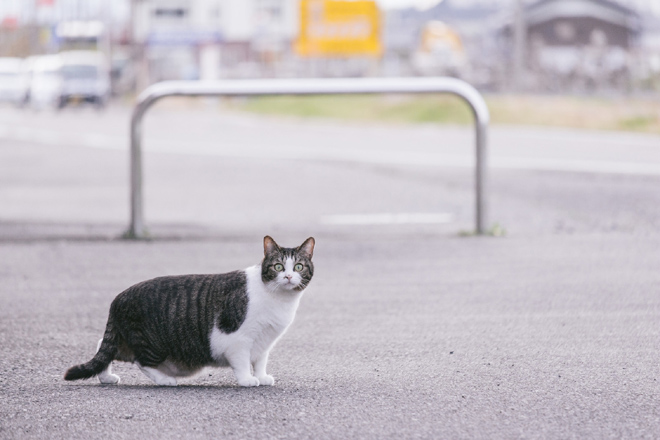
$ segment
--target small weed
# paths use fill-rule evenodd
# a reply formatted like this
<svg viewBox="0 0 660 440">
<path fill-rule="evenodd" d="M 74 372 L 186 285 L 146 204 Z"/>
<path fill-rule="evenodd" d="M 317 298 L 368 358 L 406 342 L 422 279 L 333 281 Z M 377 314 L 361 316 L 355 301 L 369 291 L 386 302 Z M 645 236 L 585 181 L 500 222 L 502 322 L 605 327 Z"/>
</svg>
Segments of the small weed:
<svg viewBox="0 0 660 440">
<path fill-rule="evenodd" d="M 485 231 L 484 236 L 497 237 L 502 237 L 506 236 L 506 229 L 502 227 L 499 223 L 495 223 L 489 229 Z M 461 230 L 458 235 L 461 237 L 469 237 L 478 236 L 477 231 L 473 231 Z"/>
<path fill-rule="evenodd" d="M 645 131 L 657 123 L 657 118 L 651 115 L 646 115 L 644 116 L 638 116 L 624 119 L 619 122 L 619 128 L 623 130 L 638 131 Z"/>
<path fill-rule="evenodd" d="M 499 223 L 495 223 L 487 232 L 487 235 L 497 237 L 502 237 L 506 235 L 506 229 L 502 227 Z"/>
</svg>

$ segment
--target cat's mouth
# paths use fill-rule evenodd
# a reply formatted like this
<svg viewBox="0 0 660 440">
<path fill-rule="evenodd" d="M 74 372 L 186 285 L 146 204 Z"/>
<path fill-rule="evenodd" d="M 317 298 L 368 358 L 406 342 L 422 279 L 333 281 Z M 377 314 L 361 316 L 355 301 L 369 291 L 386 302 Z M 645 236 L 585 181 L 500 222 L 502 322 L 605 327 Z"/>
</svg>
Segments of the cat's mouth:
<svg viewBox="0 0 660 440">
<path fill-rule="evenodd" d="M 280 286 L 286 289 L 291 290 L 297 287 L 299 283 L 292 280 L 285 280 L 279 284 L 281 285 Z"/>
</svg>

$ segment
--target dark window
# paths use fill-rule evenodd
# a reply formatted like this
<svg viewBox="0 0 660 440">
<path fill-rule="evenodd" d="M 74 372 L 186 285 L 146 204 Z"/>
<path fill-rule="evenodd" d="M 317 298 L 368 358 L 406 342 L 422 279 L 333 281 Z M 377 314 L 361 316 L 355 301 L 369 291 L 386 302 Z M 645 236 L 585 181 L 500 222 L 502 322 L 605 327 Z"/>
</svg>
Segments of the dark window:
<svg viewBox="0 0 660 440">
<path fill-rule="evenodd" d="M 183 17 L 185 16 L 187 11 L 185 9 L 181 8 L 171 9 L 159 8 L 154 11 L 156 16 L 161 17 L 174 17 L 178 18 Z"/>
</svg>

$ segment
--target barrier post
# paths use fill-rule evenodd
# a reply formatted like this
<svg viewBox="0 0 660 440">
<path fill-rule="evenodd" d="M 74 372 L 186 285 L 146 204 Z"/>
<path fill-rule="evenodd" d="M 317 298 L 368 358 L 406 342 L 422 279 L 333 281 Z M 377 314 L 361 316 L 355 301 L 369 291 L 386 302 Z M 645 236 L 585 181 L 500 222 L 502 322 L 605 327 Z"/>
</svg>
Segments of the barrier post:
<svg viewBox="0 0 660 440">
<path fill-rule="evenodd" d="M 130 174 L 131 212 L 130 225 L 124 237 L 135 239 L 145 239 L 148 235 L 143 215 L 142 128 L 142 120 L 146 111 L 157 101 L 168 96 L 254 96 L 301 95 L 395 94 L 448 93 L 461 97 L 471 108 L 475 121 L 475 232 L 480 235 L 486 233 L 487 223 L 487 131 L 490 117 L 487 105 L 477 90 L 464 81 L 448 77 L 420 78 L 405 78 L 304 79 L 223 80 L 219 81 L 168 81 L 154 84 L 143 91 L 139 96 L 131 118 Z"/>
</svg>

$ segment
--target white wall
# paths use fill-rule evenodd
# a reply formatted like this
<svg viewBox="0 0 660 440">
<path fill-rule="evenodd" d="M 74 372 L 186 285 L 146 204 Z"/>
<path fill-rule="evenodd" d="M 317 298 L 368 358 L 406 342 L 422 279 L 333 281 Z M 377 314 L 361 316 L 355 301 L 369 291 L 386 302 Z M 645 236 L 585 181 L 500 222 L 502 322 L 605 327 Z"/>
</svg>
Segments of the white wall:
<svg viewBox="0 0 660 440">
<path fill-rule="evenodd" d="M 253 34 L 254 29 L 253 20 L 254 0 L 224 0 L 222 3 L 221 20 L 222 26 L 222 31 L 228 41 L 241 41 L 250 40 Z"/>
<path fill-rule="evenodd" d="M 253 39 L 258 32 L 259 6 L 259 0 L 222 0 L 221 7 L 221 27 L 224 35 L 230 41 L 248 41 Z M 288 39 L 292 39 L 297 35 L 299 15 L 299 4 L 298 0 L 270 0 L 280 3 L 281 14 L 277 22 L 271 24 L 268 28 L 276 33 L 279 38 Z M 213 0 L 200 0 L 208 2 Z"/>
<path fill-rule="evenodd" d="M 147 0 L 143 4 L 148 5 L 148 10 L 153 11 L 156 7 L 167 8 L 184 8 L 189 13 L 182 19 L 170 19 L 166 18 L 152 19 L 151 30 L 167 31 L 179 28 L 203 31 L 220 31 L 228 42 L 251 41 L 266 29 L 268 34 L 275 40 L 291 40 L 297 36 L 299 19 L 299 0 Z M 281 13 L 273 20 L 263 23 L 264 18 L 267 14 L 260 13 L 260 8 L 266 5 L 278 5 Z"/>
<path fill-rule="evenodd" d="M 282 0 L 283 4 L 283 15 L 282 30 L 285 37 L 291 39 L 297 38 L 298 33 L 300 16 L 300 8 L 298 0 Z"/>
</svg>

